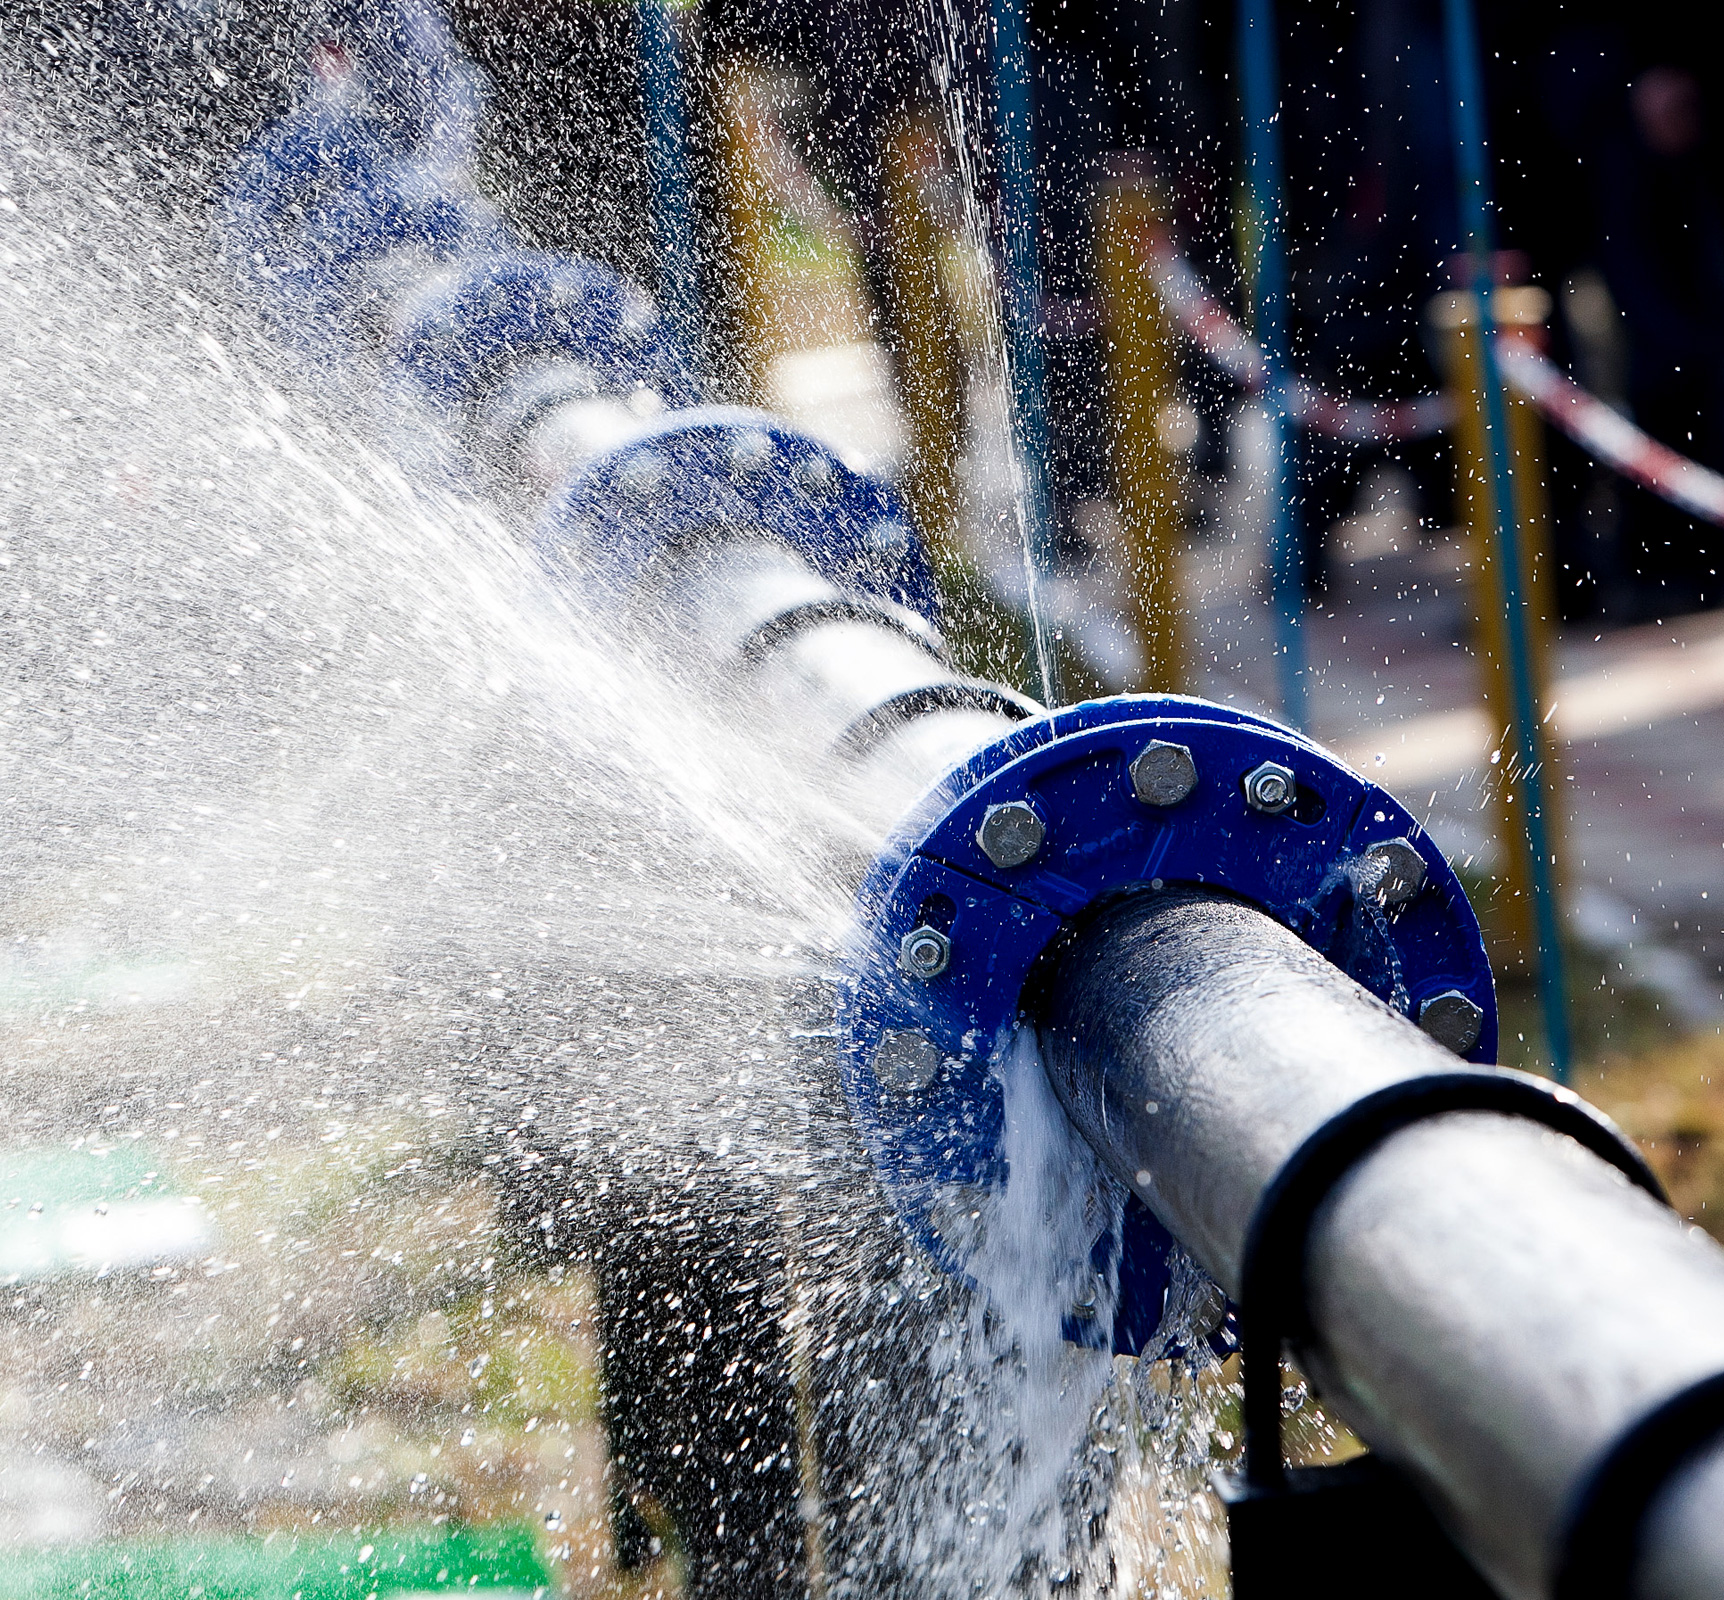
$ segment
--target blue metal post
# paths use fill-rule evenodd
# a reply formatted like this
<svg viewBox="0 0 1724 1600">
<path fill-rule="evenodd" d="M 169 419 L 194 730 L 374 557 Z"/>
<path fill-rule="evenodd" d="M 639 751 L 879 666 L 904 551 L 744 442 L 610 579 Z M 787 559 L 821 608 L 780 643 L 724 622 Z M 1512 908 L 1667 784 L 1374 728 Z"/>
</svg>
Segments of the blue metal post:
<svg viewBox="0 0 1724 1600">
<path fill-rule="evenodd" d="M 1270 424 L 1270 455 L 1267 487 L 1269 551 L 1281 711 L 1285 722 L 1301 728 L 1306 720 L 1305 658 L 1302 625 L 1304 598 L 1303 552 L 1299 524 L 1291 506 L 1286 385 L 1289 363 L 1287 332 L 1287 271 L 1284 236 L 1278 56 L 1274 0 L 1238 0 L 1238 52 L 1245 128 L 1248 186 L 1258 246 L 1255 280 L 1256 335 L 1266 357 L 1264 401 Z"/>
<path fill-rule="evenodd" d="M 1492 298 L 1494 289 L 1492 209 L 1476 26 L 1471 0 L 1444 0 L 1445 52 L 1453 114 L 1460 216 L 1467 235 L 1474 295 L 1496 555 L 1501 570 L 1519 788 L 1530 861 L 1542 1011 L 1553 1074 L 1560 1083 L 1568 1079 L 1571 1054 L 1564 959 L 1545 804 L 1545 766 L 1533 675 L 1528 610 L 1516 516 L 1514 475 L 1505 394 L 1498 363 Z"/>
<path fill-rule="evenodd" d="M 658 297 L 686 361 L 697 366 L 702 342 L 695 221 L 690 188 L 683 51 L 675 0 L 639 0 L 637 45 L 652 187 L 652 223 L 659 270 Z"/>
<path fill-rule="evenodd" d="M 1022 515 L 1033 651 L 1041 679 L 1042 699 L 1051 706 L 1061 703 L 1058 664 L 1040 614 L 1040 585 L 1053 568 L 1054 535 L 1048 461 L 1050 438 L 1041 327 L 1041 293 L 1033 93 L 1020 0 L 992 0 L 990 22 L 994 92 L 993 101 L 1003 243 L 1005 332 L 1012 399 L 1013 445 L 1022 476 Z"/>
</svg>

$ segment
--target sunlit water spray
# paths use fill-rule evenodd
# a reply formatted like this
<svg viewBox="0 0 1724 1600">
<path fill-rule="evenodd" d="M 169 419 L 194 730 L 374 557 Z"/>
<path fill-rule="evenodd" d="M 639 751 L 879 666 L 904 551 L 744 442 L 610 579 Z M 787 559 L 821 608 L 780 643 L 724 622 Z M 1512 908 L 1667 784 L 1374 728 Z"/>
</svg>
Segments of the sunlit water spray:
<svg viewBox="0 0 1724 1600">
<path fill-rule="evenodd" d="M 809 1547 L 831 1593 L 874 1593 L 884 1571 L 919 1573 L 918 1592 L 972 1595 L 1102 1586 L 1115 1566 L 1102 1521 L 1120 1450 L 1148 1436 L 1110 1358 L 1064 1344 L 1060 1318 L 1085 1293 L 1083 1240 L 1117 1202 L 1057 1110 L 1027 1042 L 1002 1059 L 1013 1179 L 991 1217 L 977 1270 L 993 1302 L 955 1290 L 903 1244 L 872 1188 L 835 1086 L 823 984 L 847 917 L 853 868 L 879 841 L 764 729 L 741 691 L 691 694 L 672 639 L 626 637 L 546 578 L 512 528 L 471 500 L 417 489 L 371 447 L 370 401 L 330 373 L 285 365 L 199 266 L 201 240 L 167 227 L 19 112 L 0 134 L 3 486 L 6 937 L 3 1089 L 11 1144 L 33 1156 L 141 1152 L 208 1221 L 196 1261 L 156 1256 L 159 1288 L 110 1305 L 94 1256 L 54 1283 L 14 1277 L 17 1449 L 66 1466 L 72 1537 L 361 1518 L 492 1504 L 452 1464 L 487 1438 L 466 1414 L 368 1443 L 396 1454 L 373 1478 L 338 1465 L 368 1392 L 346 1373 L 359 1351 L 409 1346 L 431 1364 L 457 1357 L 487 1415 L 484 1336 L 499 1269 L 474 1171 L 543 1166 L 595 1216 L 613 1183 L 662 1192 L 639 1221 L 675 1225 L 691 1185 L 720 1179 L 779 1196 L 789 1294 L 829 1413 L 853 1452 L 841 1507 L 807 1510 Z M 568 1527 L 571 1472 L 560 1450 L 510 1479 L 512 1503 Z M 580 1232 L 546 1210 L 545 1245 L 579 1254 Z M 1189 1412 L 1158 1399 L 1164 1432 L 1206 1437 Z M 589 1478 L 584 1517 L 602 1529 L 602 1485 Z"/>
</svg>

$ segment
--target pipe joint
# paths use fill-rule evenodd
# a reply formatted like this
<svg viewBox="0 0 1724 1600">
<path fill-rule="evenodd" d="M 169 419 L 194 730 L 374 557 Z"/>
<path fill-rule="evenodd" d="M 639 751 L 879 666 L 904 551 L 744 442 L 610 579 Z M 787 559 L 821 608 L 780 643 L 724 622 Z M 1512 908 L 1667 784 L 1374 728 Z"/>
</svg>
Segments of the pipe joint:
<svg viewBox="0 0 1724 1600">
<path fill-rule="evenodd" d="M 979 752 L 923 796 L 863 884 L 841 1006 L 845 1087 L 868 1147 L 909 1234 L 948 1272 L 966 1277 L 966 1238 L 941 1224 L 957 1194 L 969 1204 L 1010 1182 L 1003 1154 L 1003 1090 L 992 1068 L 1023 1018 L 1026 985 L 1044 952 L 1103 898 L 1129 886 L 1218 890 L 1262 909 L 1406 1018 L 1447 1013 L 1462 999 L 1480 1015 L 1463 1057 L 1479 1063 L 1495 1059 L 1495 993 L 1477 921 L 1451 868 L 1408 811 L 1315 744 L 1268 721 L 1193 698 L 1141 696 L 1088 703 L 1029 721 Z M 1156 1337 L 1169 1284 L 1171 1236 L 1135 1194 L 1117 1239 L 1097 1239 L 1095 1260 L 1117 1270 L 1120 1292 L 1112 1328 L 1067 1330 L 1082 1341 L 1136 1354 Z M 938 934 L 945 957 L 937 972 L 910 971 L 901 957 L 907 940 Z M 1283 775 L 1285 804 L 1272 811 L 1254 802 L 1249 779 L 1267 769 Z M 1002 824 L 1033 816 L 1035 849 Z M 910 1038 L 924 1068 L 913 1076 L 902 1069 Z"/>
</svg>

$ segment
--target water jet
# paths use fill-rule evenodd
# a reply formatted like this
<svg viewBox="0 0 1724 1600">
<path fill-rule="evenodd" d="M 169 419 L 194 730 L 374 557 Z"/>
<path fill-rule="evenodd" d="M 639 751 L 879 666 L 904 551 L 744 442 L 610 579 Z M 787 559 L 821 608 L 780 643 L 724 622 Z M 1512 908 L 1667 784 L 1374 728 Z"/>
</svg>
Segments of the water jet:
<svg viewBox="0 0 1724 1600">
<path fill-rule="evenodd" d="M 748 702 L 778 753 L 891 836 L 861 872 L 854 933 L 841 958 L 836 1028 L 801 1043 L 837 1071 L 878 1181 L 919 1253 L 954 1279 L 998 1295 L 1003 1221 L 1024 1195 L 1012 1152 L 1011 1071 L 1042 1072 L 1098 1171 L 1099 1208 L 1059 1235 L 1057 1335 L 1096 1356 L 1163 1354 L 1171 1341 L 1247 1342 L 1252 1407 L 1276 1409 L 1283 1337 L 1334 1408 L 1419 1493 L 1481 1579 L 1508 1597 L 1716 1593 L 1711 1381 L 1724 1364 L 1724 1258 L 1662 1211 L 1610 1131 L 1568 1098 L 1495 1071 L 1495 1000 L 1476 925 L 1456 877 L 1408 810 L 1304 736 L 1233 709 L 1183 697 L 1128 697 L 1048 710 L 945 659 L 929 570 L 897 496 L 816 440 L 759 411 L 713 404 L 647 297 L 600 267 L 525 248 L 469 183 L 476 89 L 434 12 L 406 5 L 319 59 L 317 90 L 243 160 L 228 199 L 235 256 L 254 291 L 317 359 L 374 361 L 384 395 L 462 485 L 540 497 L 533 545 L 547 584 L 690 644 L 692 689 Z M 614 1398 L 660 1412 L 621 1445 L 636 1472 L 666 1486 L 711 1590 L 798 1593 L 810 1580 L 785 1510 L 821 1472 L 801 1459 L 790 1278 L 774 1254 L 785 1187 L 771 1173 L 665 1190 L 660 1173 L 580 1165 L 543 1133 L 537 1112 L 493 1125 L 490 1161 L 546 1253 L 603 1249 Z M 1261 1304 L 1252 1257 L 1289 1185 L 1389 1090 L 1395 1109 L 1331 1161 L 1288 1237 L 1297 1267 L 1283 1305 Z M 710 1375 L 747 1362 L 758 1381 L 682 1455 L 660 1435 L 700 1413 Z M 1209 1296 L 1199 1317 L 1177 1292 L 1176 1242 L 1245 1312 L 1243 1329 Z M 1281 1492 L 1274 1471 L 1257 1472 L 1258 1503 Z M 429 102 L 390 93 L 393 84 L 432 85 Z M 871 1180 L 859 1161 L 841 1175 L 860 1192 Z M 1619 1503 L 1598 1497 L 1633 1471 Z M 595 1193 L 583 1218 L 568 1191 Z"/>
</svg>

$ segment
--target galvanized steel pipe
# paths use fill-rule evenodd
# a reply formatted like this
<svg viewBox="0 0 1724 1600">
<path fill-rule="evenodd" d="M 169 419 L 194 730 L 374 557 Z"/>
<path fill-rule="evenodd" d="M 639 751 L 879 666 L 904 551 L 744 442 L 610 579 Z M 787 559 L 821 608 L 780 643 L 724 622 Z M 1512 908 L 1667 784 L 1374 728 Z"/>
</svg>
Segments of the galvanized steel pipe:
<svg viewBox="0 0 1724 1600">
<path fill-rule="evenodd" d="M 1317 1337 L 1297 1357 L 1323 1397 L 1379 1454 L 1408 1471 L 1479 1568 L 1512 1600 L 1548 1597 L 1572 1500 L 1600 1455 L 1639 1415 L 1724 1365 L 1724 1252 L 1567 1138 L 1506 1116 L 1457 1112 L 1392 1135 L 1339 1185 L 1317 1215 L 1309 1249 L 1309 1312 Z M 1046 988 L 1039 1027 L 1049 1074 L 1071 1117 L 1102 1156 L 1230 1293 L 1238 1293 L 1245 1236 L 1265 1188 L 1306 1136 L 1360 1097 L 1406 1077 L 1455 1070 L 1455 1059 L 1269 917 L 1231 900 L 1142 890 L 1104 909 L 1061 950 Z M 1650 1516 L 1636 1592 L 1647 1600 L 1699 1600 L 1724 1594 L 1724 1451 L 1682 1474 Z"/>
</svg>

